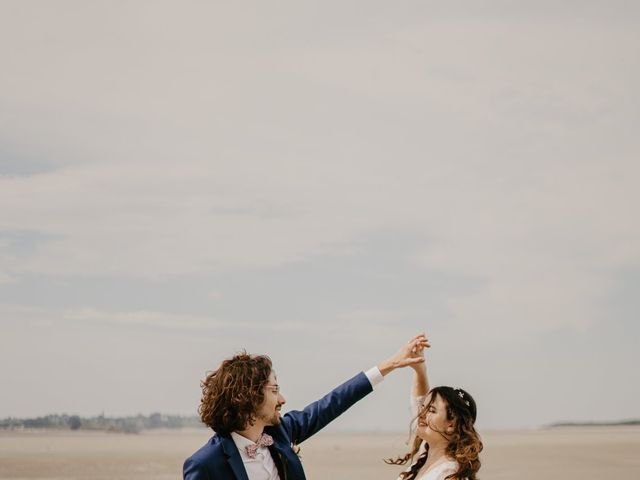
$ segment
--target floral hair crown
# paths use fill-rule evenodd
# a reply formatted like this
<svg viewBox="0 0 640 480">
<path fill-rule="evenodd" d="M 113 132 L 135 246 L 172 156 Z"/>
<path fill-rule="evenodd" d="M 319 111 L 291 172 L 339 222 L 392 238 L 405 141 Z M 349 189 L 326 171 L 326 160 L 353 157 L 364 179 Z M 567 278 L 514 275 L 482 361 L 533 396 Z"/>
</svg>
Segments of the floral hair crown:
<svg viewBox="0 0 640 480">
<path fill-rule="evenodd" d="M 465 393 L 462 389 L 458 387 L 454 387 L 454 389 L 453 389 L 458 395 L 458 396 L 461 400 L 464 403 L 469 407 L 470 407 L 470 403 L 469 400 L 465 399 Z"/>
</svg>

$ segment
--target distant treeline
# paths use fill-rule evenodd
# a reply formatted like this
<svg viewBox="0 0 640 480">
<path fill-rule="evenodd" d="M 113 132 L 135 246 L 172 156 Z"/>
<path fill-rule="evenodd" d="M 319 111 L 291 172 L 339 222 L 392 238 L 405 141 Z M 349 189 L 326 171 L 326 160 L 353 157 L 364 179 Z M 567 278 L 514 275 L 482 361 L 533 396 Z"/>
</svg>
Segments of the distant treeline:
<svg viewBox="0 0 640 480">
<path fill-rule="evenodd" d="M 624 420 L 612 422 L 569 422 L 555 423 L 550 425 L 550 427 L 570 427 L 579 426 L 577 427 L 586 426 L 625 426 L 640 425 L 640 419 L 631 419 L 627 420 Z"/>
<path fill-rule="evenodd" d="M 53 429 L 92 430 L 135 433 L 143 430 L 165 428 L 173 429 L 199 427 L 203 426 L 199 417 L 192 416 L 167 415 L 159 413 L 153 413 L 147 416 L 141 415 L 122 417 L 106 417 L 102 415 L 91 417 L 81 417 L 77 415 L 55 414 L 34 418 L 7 418 L 0 420 L 0 429 Z"/>
</svg>

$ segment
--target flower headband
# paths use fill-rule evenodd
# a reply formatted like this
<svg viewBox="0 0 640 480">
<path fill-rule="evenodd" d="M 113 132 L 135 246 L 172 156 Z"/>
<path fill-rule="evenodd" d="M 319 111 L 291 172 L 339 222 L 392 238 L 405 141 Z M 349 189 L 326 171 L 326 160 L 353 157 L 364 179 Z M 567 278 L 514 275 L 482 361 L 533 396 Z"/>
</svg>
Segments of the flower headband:
<svg viewBox="0 0 640 480">
<path fill-rule="evenodd" d="M 465 400 L 465 392 L 461 389 L 458 387 L 454 387 L 453 391 L 457 392 L 458 395 L 461 400 L 469 407 L 470 407 L 470 403 L 469 400 Z"/>
</svg>

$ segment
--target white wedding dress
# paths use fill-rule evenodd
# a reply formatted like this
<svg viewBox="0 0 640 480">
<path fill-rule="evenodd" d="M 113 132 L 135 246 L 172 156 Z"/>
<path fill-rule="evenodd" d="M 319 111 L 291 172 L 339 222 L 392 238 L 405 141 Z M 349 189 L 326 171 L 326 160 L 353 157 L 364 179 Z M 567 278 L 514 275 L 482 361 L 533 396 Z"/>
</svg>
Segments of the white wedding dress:
<svg viewBox="0 0 640 480">
<path fill-rule="evenodd" d="M 454 460 L 447 460 L 436 464 L 426 472 L 421 475 L 417 476 L 415 480 L 445 480 L 446 477 L 454 473 L 458 470 L 458 463 Z M 425 400 L 425 396 L 421 396 L 417 397 L 411 397 L 410 404 L 412 415 L 412 419 L 416 417 L 420 407 Z M 422 452 L 424 447 L 424 443 L 418 453 L 418 457 Z"/>
<path fill-rule="evenodd" d="M 414 480 L 445 480 L 446 477 L 454 473 L 458 470 L 458 465 L 456 461 L 444 461 L 444 462 L 436 464 L 425 473 L 419 476 Z"/>
</svg>

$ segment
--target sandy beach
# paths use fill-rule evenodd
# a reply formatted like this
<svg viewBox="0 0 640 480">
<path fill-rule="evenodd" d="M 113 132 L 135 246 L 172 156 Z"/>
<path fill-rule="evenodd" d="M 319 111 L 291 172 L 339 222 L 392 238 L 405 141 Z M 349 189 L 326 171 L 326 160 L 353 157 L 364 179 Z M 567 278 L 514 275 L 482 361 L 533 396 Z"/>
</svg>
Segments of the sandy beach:
<svg viewBox="0 0 640 480">
<path fill-rule="evenodd" d="M 205 430 L 147 432 L 139 434 L 116 434 L 96 432 L 0 431 L 0 479 L 23 480 L 47 479 L 51 480 L 76 479 L 164 480 L 180 478 L 183 459 L 205 442 L 211 434 Z M 600 428 L 565 428 L 502 432 L 483 432 L 485 448 L 482 457 L 483 464 L 480 477 L 488 480 L 513 479 L 541 479 L 584 480 L 609 478 L 640 478 L 640 428 L 636 427 Z M 302 458 L 309 479 L 344 479 L 393 480 L 400 468 L 385 465 L 380 459 L 404 452 L 404 433 L 344 433 L 324 432 L 302 444 Z"/>
</svg>

